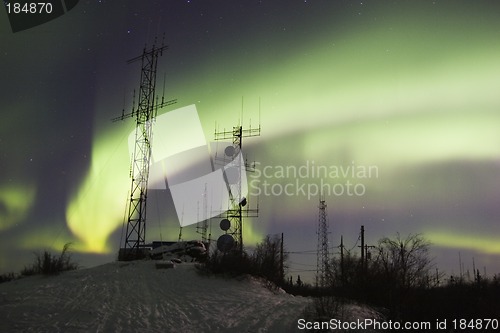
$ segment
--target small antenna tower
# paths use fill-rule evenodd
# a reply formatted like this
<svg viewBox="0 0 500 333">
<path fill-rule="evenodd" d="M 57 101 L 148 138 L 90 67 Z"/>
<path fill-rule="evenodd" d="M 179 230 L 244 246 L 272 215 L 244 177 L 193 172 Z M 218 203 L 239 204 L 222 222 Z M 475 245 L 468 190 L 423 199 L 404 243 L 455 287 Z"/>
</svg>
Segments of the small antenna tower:
<svg viewBox="0 0 500 333">
<path fill-rule="evenodd" d="M 254 167 L 245 162 L 241 165 L 242 158 L 238 157 L 242 150 L 242 139 L 245 137 L 251 137 L 260 136 L 261 129 L 260 124 L 258 128 L 251 128 L 243 129 L 241 122 L 236 126 L 234 126 L 232 131 L 226 131 L 218 132 L 216 128 L 214 135 L 216 141 L 232 139 L 232 145 L 225 148 L 225 155 L 237 163 L 229 169 L 237 170 L 238 177 L 236 186 L 233 187 L 233 191 L 229 191 L 230 202 L 229 203 L 229 208 L 226 212 L 226 218 L 220 222 L 220 228 L 227 233 L 218 238 L 217 244 L 218 249 L 224 252 L 232 250 L 236 250 L 240 255 L 243 254 L 243 248 L 242 225 L 243 217 L 258 217 L 258 208 L 252 209 L 245 207 L 248 203 L 247 198 L 241 196 L 241 174 L 240 170 L 244 167 L 246 171 L 253 171 Z M 225 175 L 227 181 L 230 182 L 228 175 Z"/>
<path fill-rule="evenodd" d="M 328 225 L 327 212 L 326 210 L 327 206 L 324 197 L 320 196 L 319 204 L 318 227 L 317 261 L 316 284 L 317 287 L 325 287 L 327 283 L 327 277 L 329 274 L 329 258 Z"/>
<path fill-rule="evenodd" d="M 131 174 L 132 181 L 131 185 L 130 198 L 128 204 L 128 214 L 125 238 L 125 241 L 119 253 L 119 260 L 132 260 L 140 258 L 144 256 L 143 251 L 145 245 L 146 225 L 146 207 L 149 170 L 152 150 L 153 128 L 154 121 L 156 117 L 158 109 L 175 103 L 176 100 L 165 101 L 163 95 L 160 102 L 155 95 L 156 85 L 157 64 L 158 58 L 168 47 L 163 45 L 159 48 L 154 45 L 149 49 L 144 48 L 142 55 L 126 61 L 129 64 L 141 61 L 141 73 L 140 84 L 137 107 L 132 106 L 132 110 L 126 115 L 124 110 L 121 116 L 111 120 L 116 121 L 136 117 L 136 122 L 135 143 L 132 161 Z"/>
<path fill-rule="evenodd" d="M 206 244 L 208 243 L 208 231 L 209 221 L 207 209 L 208 209 L 207 204 L 207 185 L 206 182 L 204 186 L 203 201 L 203 221 L 202 221 L 198 223 L 196 228 L 198 233 L 201 234 L 201 238 L 203 243 Z"/>
</svg>

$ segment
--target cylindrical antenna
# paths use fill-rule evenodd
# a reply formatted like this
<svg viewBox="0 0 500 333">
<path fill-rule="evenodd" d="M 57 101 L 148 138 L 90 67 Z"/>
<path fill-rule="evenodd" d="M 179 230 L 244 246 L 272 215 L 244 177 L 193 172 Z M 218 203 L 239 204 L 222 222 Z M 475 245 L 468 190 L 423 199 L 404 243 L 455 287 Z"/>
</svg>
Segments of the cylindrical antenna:
<svg viewBox="0 0 500 333">
<path fill-rule="evenodd" d="M 126 99 L 125 92 L 124 90 L 123 99 L 123 106 L 122 111 L 121 120 L 123 120 L 125 115 L 125 107 Z"/>
<path fill-rule="evenodd" d="M 240 126 L 243 126 L 243 116 L 244 100 L 244 96 L 242 96 L 241 103 L 241 109 L 240 122 Z"/>
<path fill-rule="evenodd" d="M 164 73 L 163 88 L 162 101 L 161 103 L 163 106 L 164 102 L 165 91 L 166 83 L 166 73 Z"/>
<path fill-rule="evenodd" d="M 158 117 L 157 116 L 158 108 L 160 107 L 155 107 L 154 111 L 155 113 L 154 118 Z M 159 98 L 160 97 L 156 96 L 156 106 L 160 105 L 159 104 Z"/>
<path fill-rule="evenodd" d="M 135 111 L 135 88 L 133 91 L 133 98 L 132 105 L 131 116 L 133 116 Z"/>
<path fill-rule="evenodd" d="M 259 130 L 260 132 L 261 122 L 261 99 L 259 96 Z"/>
</svg>

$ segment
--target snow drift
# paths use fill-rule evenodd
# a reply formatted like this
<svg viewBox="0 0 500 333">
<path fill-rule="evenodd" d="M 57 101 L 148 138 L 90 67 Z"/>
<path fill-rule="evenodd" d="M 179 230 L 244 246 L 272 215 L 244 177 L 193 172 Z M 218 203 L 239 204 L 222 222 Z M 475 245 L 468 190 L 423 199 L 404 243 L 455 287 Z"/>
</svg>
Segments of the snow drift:
<svg viewBox="0 0 500 333">
<path fill-rule="evenodd" d="M 292 332 L 297 330 L 297 323 L 309 301 L 305 298 L 274 292 L 265 287 L 263 282 L 253 278 L 233 279 L 200 275 L 193 264 L 187 263 L 178 264 L 172 269 L 155 269 L 155 261 L 136 261 L 132 262 L 115 262 L 92 268 L 68 272 L 53 277 L 35 276 L 0 284 L 0 332 L 220 332 Z"/>
</svg>

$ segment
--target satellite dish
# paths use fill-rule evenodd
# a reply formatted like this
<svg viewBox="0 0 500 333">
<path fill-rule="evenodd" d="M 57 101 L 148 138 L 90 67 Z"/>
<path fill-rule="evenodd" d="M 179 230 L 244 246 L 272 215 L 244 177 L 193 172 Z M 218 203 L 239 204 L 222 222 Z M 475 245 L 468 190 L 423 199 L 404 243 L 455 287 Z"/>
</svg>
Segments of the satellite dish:
<svg viewBox="0 0 500 333">
<path fill-rule="evenodd" d="M 223 252 L 227 252 L 229 251 L 234 247 L 234 243 L 235 243 L 234 239 L 231 235 L 227 234 L 224 234 L 219 237 L 217 241 L 217 247 L 219 251 Z"/>
<path fill-rule="evenodd" d="M 225 177 L 228 184 L 237 184 L 240 180 L 240 171 L 238 167 L 230 167 L 226 169 L 225 168 L 224 174 L 225 172 Z"/>
<path fill-rule="evenodd" d="M 231 225 L 229 220 L 227 219 L 223 219 L 222 221 L 221 219 L 220 226 L 221 230 L 225 231 L 229 230 L 230 226 Z"/>
<path fill-rule="evenodd" d="M 225 155 L 230 156 L 230 157 L 234 156 L 234 154 L 235 150 L 233 146 L 227 146 L 225 149 Z"/>
</svg>

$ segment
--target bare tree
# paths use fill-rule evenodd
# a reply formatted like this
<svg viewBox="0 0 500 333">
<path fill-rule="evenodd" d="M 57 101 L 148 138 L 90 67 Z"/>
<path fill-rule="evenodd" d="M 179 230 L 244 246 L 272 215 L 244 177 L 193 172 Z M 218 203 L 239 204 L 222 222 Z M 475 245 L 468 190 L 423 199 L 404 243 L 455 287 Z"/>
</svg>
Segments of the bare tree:
<svg viewBox="0 0 500 333">
<path fill-rule="evenodd" d="M 428 280 L 433 263 L 429 255 L 430 243 L 420 234 L 411 234 L 403 239 L 398 232 L 394 239 L 386 237 L 379 240 L 378 247 L 380 264 L 386 278 L 396 284 L 395 286 L 400 288 L 407 289 L 415 287 L 424 286 L 428 283 Z"/>
<path fill-rule="evenodd" d="M 257 246 L 253 254 L 253 262 L 256 267 L 255 267 L 258 274 L 263 276 L 276 283 L 283 283 L 283 277 L 281 269 L 280 255 L 281 243 L 281 239 L 277 235 L 273 236 L 267 235 L 265 239 L 260 243 Z M 283 260 L 287 261 L 287 256 L 285 252 Z"/>
</svg>

